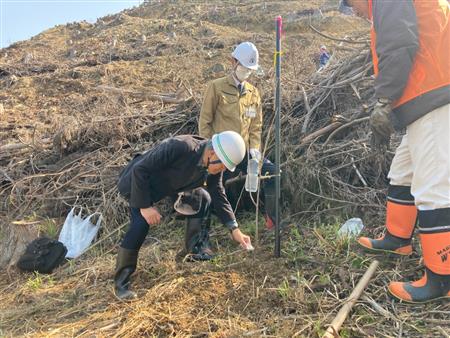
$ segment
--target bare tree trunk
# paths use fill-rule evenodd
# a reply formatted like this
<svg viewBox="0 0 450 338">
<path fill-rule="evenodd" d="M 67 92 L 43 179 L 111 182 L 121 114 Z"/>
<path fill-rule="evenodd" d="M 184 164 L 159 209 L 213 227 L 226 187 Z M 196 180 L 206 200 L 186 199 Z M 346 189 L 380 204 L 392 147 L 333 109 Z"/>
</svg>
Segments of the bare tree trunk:
<svg viewBox="0 0 450 338">
<path fill-rule="evenodd" d="M 16 264 L 21 255 L 23 254 L 27 245 L 33 240 L 38 237 L 39 231 L 38 224 L 22 224 L 0 223 L 0 269 L 4 269 Z"/>
</svg>

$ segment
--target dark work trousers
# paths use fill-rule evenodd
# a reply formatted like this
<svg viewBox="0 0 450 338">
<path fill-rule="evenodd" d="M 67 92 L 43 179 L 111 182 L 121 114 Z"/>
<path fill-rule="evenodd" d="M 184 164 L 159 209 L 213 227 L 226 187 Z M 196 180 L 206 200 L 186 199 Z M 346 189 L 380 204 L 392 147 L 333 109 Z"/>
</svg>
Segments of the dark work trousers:
<svg viewBox="0 0 450 338">
<path fill-rule="evenodd" d="M 130 225 L 128 230 L 125 235 L 121 244 L 122 248 L 133 250 L 139 250 L 143 243 L 149 230 L 149 225 L 141 214 L 140 209 L 136 208 L 130 208 Z M 197 188 L 195 196 L 201 199 L 199 212 L 197 214 L 185 217 L 187 218 L 203 218 L 208 216 L 210 208 L 211 202 L 211 198 L 209 194 L 205 189 L 201 188 Z"/>
<path fill-rule="evenodd" d="M 273 177 L 268 179 L 261 180 L 261 189 L 263 200 L 265 213 L 269 215 L 275 221 L 275 178 Z M 247 172 L 248 158 L 248 154 L 246 154 L 243 161 L 237 166 L 235 172 L 226 171 L 223 176 L 225 182 L 229 179 L 237 176 L 241 171 L 244 176 Z M 266 158 L 264 158 L 261 170 L 261 176 L 273 176 L 275 173 L 275 165 L 270 161 Z"/>
</svg>

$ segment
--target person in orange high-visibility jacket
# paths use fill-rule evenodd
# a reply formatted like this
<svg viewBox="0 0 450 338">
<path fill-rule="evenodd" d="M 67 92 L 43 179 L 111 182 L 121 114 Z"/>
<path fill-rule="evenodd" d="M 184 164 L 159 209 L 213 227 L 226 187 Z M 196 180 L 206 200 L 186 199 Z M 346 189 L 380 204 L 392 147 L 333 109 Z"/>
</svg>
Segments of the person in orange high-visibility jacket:
<svg viewBox="0 0 450 338">
<path fill-rule="evenodd" d="M 416 282 L 391 282 L 388 289 L 392 295 L 402 300 L 412 302 L 423 302 L 435 299 L 450 297 L 450 26 L 450 6 L 447 0 L 344 0 L 344 5 L 350 6 L 360 15 L 372 20 L 371 37 L 375 76 L 375 91 L 378 100 L 370 117 L 373 145 L 385 148 L 394 129 L 406 129 L 406 133 L 396 151 L 388 176 L 390 180 L 387 199 L 386 222 L 386 232 L 382 237 L 375 239 L 364 237 L 359 238 L 359 243 L 368 249 L 392 252 L 399 255 L 408 255 L 412 253 L 411 241 L 417 218 L 425 270 L 423 277 Z"/>
</svg>

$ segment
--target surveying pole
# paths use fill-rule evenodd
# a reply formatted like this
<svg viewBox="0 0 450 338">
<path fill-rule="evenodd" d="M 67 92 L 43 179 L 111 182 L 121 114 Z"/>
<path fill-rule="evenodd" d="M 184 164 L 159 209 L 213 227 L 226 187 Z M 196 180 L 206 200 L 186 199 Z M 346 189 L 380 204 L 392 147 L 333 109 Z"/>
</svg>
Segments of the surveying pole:
<svg viewBox="0 0 450 338">
<path fill-rule="evenodd" d="M 281 257 L 280 221 L 280 133 L 281 126 L 280 123 L 281 101 L 281 45 L 282 23 L 282 17 L 278 16 L 276 19 L 276 40 L 275 63 L 276 76 L 275 81 L 276 81 L 275 90 L 275 191 L 275 243 L 275 257 Z"/>
</svg>

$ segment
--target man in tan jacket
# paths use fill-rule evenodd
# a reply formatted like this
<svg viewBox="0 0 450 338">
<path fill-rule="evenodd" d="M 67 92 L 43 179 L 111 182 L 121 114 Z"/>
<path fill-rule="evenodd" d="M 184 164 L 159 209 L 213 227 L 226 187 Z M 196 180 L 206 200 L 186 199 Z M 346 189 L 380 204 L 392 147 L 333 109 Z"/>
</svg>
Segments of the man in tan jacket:
<svg viewBox="0 0 450 338">
<path fill-rule="evenodd" d="M 257 89 L 246 80 L 258 66 L 258 52 L 254 44 L 249 42 L 243 42 L 232 52 L 232 72 L 227 76 L 211 81 L 206 91 L 200 114 L 199 125 L 199 134 L 203 137 L 208 138 L 217 133 L 228 130 L 234 131 L 240 134 L 246 143 L 247 155 L 237 168 L 241 171 L 247 172 L 248 156 L 263 161 L 261 174 L 265 176 L 271 176 L 275 173 L 274 165 L 268 160 L 261 157 L 261 136 L 263 116 L 261 98 Z M 270 178 L 263 181 L 266 227 L 270 229 L 274 228 L 275 214 L 275 192 L 274 179 Z M 228 172 L 224 174 L 224 179 L 230 178 L 232 174 Z"/>
</svg>

